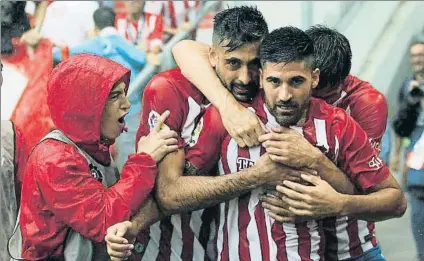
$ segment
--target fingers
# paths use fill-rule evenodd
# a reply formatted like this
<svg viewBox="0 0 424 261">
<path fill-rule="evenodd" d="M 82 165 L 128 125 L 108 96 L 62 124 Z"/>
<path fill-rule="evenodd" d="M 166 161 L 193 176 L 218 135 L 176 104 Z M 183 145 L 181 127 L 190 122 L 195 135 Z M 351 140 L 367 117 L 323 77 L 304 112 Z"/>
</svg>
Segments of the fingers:
<svg viewBox="0 0 424 261">
<path fill-rule="evenodd" d="M 269 157 L 272 161 L 283 164 L 286 164 L 288 160 L 287 159 L 286 157 L 273 155 L 274 154 L 269 154 Z"/>
<path fill-rule="evenodd" d="M 175 138 L 170 138 L 165 140 L 165 145 L 169 146 L 173 145 L 177 145 L 178 144 L 178 140 Z"/>
<path fill-rule="evenodd" d="M 282 191 L 283 189 L 287 190 L 287 188 L 291 190 L 298 193 L 298 194 L 302 193 L 303 194 L 309 194 L 311 189 L 311 187 L 309 186 L 302 185 L 298 183 L 293 182 L 287 180 L 283 181 L 283 185 L 287 187 L 288 188 L 281 187 Z M 277 191 L 281 192 L 278 187 L 277 185 Z M 285 194 L 284 192 L 281 193 Z"/>
<path fill-rule="evenodd" d="M 296 219 L 296 218 L 292 212 L 290 216 L 281 216 L 276 214 L 272 212 L 269 212 L 268 215 L 272 218 L 278 222 L 283 223 L 295 223 Z"/>
<path fill-rule="evenodd" d="M 280 208 L 282 208 L 284 209 L 286 206 L 288 210 L 288 206 L 281 200 L 281 197 L 267 196 L 263 196 L 259 199 L 268 206 Z"/>
<path fill-rule="evenodd" d="M 318 185 L 322 183 L 322 181 L 320 177 L 315 175 L 313 175 L 301 174 L 301 178 L 306 181 L 312 184 L 317 186 Z"/>
<path fill-rule="evenodd" d="M 105 238 L 105 240 L 109 245 L 109 243 L 112 244 L 128 244 L 128 240 L 125 238 L 124 237 L 115 235 L 107 234 Z"/>
<path fill-rule="evenodd" d="M 283 145 L 281 141 L 273 140 L 266 140 L 266 141 L 262 143 L 262 146 L 266 148 L 267 150 L 273 148 L 273 149 L 277 149 L 282 150 Z"/>
<path fill-rule="evenodd" d="M 117 227 L 117 231 L 116 236 L 121 237 L 123 237 L 127 232 L 130 227 L 131 227 L 132 223 L 128 221 L 126 221 L 122 223 Z"/>
<path fill-rule="evenodd" d="M 286 196 L 285 195 L 282 199 L 284 203 L 288 204 L 290 207 L 287 209 L 294 213 L 292 210 L 292 208 L 299 210 L 310 210 L 311 208 L 312 207 L 308 204 L 302 201 L 292 199 Z M 297 213 L 294 214 L 298 215 Z"/>
<path fill-rule="evenodd" d="M 163 139 L 176 138 L 178 137 L 178 135 L 175 131 L 171 130 L 163 130 L 159 132 L 159 137 Z"/>
<path fill-rule="evenodd" d="M 159 118 L 155 126 L 152 131 L 154 131 L 159 132 L 162 127 L 162 126 L 167 118 L 169 117 L 170 113 L 169 109 L 168 111 L 167 109 Z"/>
<path fill-rule="evenodd" d="M 179 148 L 179 146 L 177 145 L 170 145 L 172 146 L 167 146 L 166 151 L 168 153 L 170 153 L 178 150 Z"/>
<path fill-rule="evenodd" d="M 121 244 L 111 243 L 107 245 L 108 247 L 108 251 L 109 255 L 116 257 L 125 257 L 129 255 L 127 254 L 131 255 L 131 250 L 134 249 L 134 245 L 132 244 Z"/>
<path fill-rule="evenodd" d="M 243 139 L 239 136 L 237 135 L 239 134 L 234 134 L 232 135 L 231 135 L 238 145 L 239 146 L 243 148 L 247 145 L 246 144 Z"/>
</svg>

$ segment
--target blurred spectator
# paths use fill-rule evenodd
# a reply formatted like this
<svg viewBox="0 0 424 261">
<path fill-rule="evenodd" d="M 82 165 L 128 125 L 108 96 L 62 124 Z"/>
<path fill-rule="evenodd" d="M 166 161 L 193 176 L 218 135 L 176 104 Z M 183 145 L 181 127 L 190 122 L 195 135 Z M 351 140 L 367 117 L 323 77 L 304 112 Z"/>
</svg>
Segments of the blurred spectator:
<svg viewBox="0 0 424 261">
<path fill-rule="evenodd" d="M 80 45 L 69 48 L 69 54 L 74 55 L 80 53 L 92 53 L 112 60 L 117 62 L 131 70 L 131 79 L 133 80 L 138 74 L 146 63 L 146 57 L 145 52 L 141 51 L 120 35 L 114 26 L 115 16 L 113 9 L 106 7 L 101 7 L 94 12 L 93 17 L 95 26 L 94 33 L 94 38 L 87 40 Z M 54 49 L 54 61 L 62 61 L 62 52 L 59 47 Z"/>
<path fill-rule="evenodd" d="M 92 18 L 95 10 L 98 9 L 99 5 L 97 1 L 52 1 L 50 5 L 47 8 L 43 24 L 41 28 L 41 36 L 48 38 L 57 44 L 70 47 L 70 48 L 81 44 L 89 37 L 94 28 L 94 23 Z"/>
<path fill-rule="evenodd" d="M 392 122 L 388 121 L 385 132 L 382 138 L 381 147 L 380 158 L 388 165 L 389 165 L 389 161 L 390 155 L 392 148 L 392 144 L 391 140 L 392 138 L 391 123 Z"/>
<path fill-rule="evenodd" d="M 148 48 L 153 52 L 159 52 L 160 48 L 176 34 L 179 30 L 193 30 L 192 25 L 200 7 L 200 1 L 189 1 L 186 0 L 182 1 L 147 1 L 144 10 L 146 21 L 157 21 L 154 23 L 149 23 L 149 38 L 150 42 Z M 194 32 L 191 39 L 195 38 Z"/>
<path fill-rule="evenodd" d="M 1 32 L 1 55 L 7 55 L 13 53 L 12 38 L 20 38 L 24 32 L 29 30 L 30 26 L 28 18 L 25 11 L 26 2 L 22 1 L 0 1 Z"/>
<path fill-rule="evenodd" d="M 126 38 L 126 39 L 134 44 L 140 45 L 142 42 L 142 34 L 144 27 L 144 19 L 143 10 L 145 1 L 141 0 L 136 0 L 132 1 L 125 1 L 125 13 L 118 14 L 116 17 L 116 27 L 119 33 Z"/>
<path fill-rule="evenodd" d="M 406 158 L 404 171 L 408 189 L 410 193 L 410 201 L 412 216 L 412 230 L 416 243 L 419 257 L 419 261 L 424 261 L 424 203 L 424 109 L 424 38 L 419 38 L 411 46 L 411 59 L 414 75 L 406 80 L 400 92 L 400 99 L 401 105 L 393 124 L 394 130 L 397 136 L 395 157 L 393 162 L 399 164 L 399 157 L 401 138 L 409 138 L 410 142 L 406 149 Z"/>
<path fill-rule="evenodd" d="M 416 87 L 424 86 L 424 37 L 421 36 L 416 38 L 411 45 L 410 50 L 411 63 L 413 72 L 413 75 L 407 78 L 403 83 L 399 92 L 398 99 L 399 104 L 406 108 L 403 110 L 399 110 L 398 115 L 398 120 L 393 123 L 402 125 L 402 129 L 395 126 L 395 133 L 394 152 L 391 159 L 390 166 L 395 171 L 400 171 L 400 164 L 401 160 L 400 158 L 403 138 L 409 138 L 413 131 L 418 126 L 424 126 L 424 112 L 421 106 L 413 107 L 416 109 L 415 113 L 409 113 L 402 115 L 408 111 L 407 108 L 412 109 L 407 107 L 408 99 L 412 98 L 409 94 L 413 94 L 420 89 Z M 406 169 L 403 167 L 403 175 L 404 185 L 406 182 Z M 399 121 L 403 119 L 407 120 L 404 123 Z"/>
</svg>

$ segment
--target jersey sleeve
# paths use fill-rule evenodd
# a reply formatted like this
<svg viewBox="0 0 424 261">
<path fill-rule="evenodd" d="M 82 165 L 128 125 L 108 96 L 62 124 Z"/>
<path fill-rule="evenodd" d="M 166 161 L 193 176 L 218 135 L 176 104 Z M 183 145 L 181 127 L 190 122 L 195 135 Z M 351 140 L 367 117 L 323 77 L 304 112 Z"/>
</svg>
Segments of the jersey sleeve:
<svg viewBox="0 0 424 261">
<path fill-rule="evenodd" d="M 374 93 L 369 93 L 362 96 L 355 106 L 361 109 L 351 115 L 366 133 L 372 146 L 381 152 L 381 141 L 386 129 L 387 123 L 388 111 L 386 98 L 379 91 Z"/>
<path fill-rule="evenodd" d="M 185 119 L 185 109 L 184 107 L 186 102 L 182 96 L 181 93 L 177 92 L 178 88 L 172 81 L 173 80 L 161 75 L 157 75 L 148 83 L 143 94 L 142 103 L 142 111 L 141 120 L 136 137 L 136 145 L 142 136 L 147 136 L 156 125 L 158 119 L 166 110 L 170 110 L 170 115 L 166 120 L 164 125 L 162 128 L 170 129 L 175 131 L 179 134 L 178 138 L 178 145 L 181 149 L 184 145 L 184 141 L 181 137 L 182 125 Z"/>
<path fill-rule="evenodd" d="M 343 119 L 334 121 L 331 130 L 336 138 L 336 149 L 339 156 L 338 158 L 339 166 L 350 178 L 356 186 L 364 190 L 368 189 L 382 182 L 390 175 L 390 171 L 383 161 L 380 159 L 378 151 L 372 146 L 365 131 L 361 128 L 357 122 L 343 111 L 339 110 L 338 114 L 342 116 Z"/>
<path fill-rule="evenodd" d="M 218 110 L 214 107 L 210 106 L 203 115 L 192 134 L 189 146 L 186 150 L 186 162 L 185 173 L 189 175 L 207 175 L 215 166 L 219 160 L 221 145 L 227 133 L 223 124 Z"/>
</svg>

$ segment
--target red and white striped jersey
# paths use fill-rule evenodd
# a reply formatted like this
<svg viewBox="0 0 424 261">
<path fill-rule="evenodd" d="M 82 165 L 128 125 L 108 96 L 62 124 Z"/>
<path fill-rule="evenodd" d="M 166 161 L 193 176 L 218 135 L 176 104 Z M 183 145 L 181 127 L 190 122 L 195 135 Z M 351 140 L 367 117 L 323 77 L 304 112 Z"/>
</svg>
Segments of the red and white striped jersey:
<svg viewBox="0 0 424 261">
<path fill-rule="evenodd" d="M 175 131 L 179 134 L 178 143 L 181 148 L 185 146 L 190 142 L 196 119 L 208 103 L 204 96 L 182 75 L 179 69 L 172 69 L 156 74 L 147 85 L 144 92 L 143 97 L 141 122 L 136 137 L 137 142 L 141 136 L 149 135 L 150 131 L 155 125 L 159 116 L 167 110 L 170 110 L 170 115 L 165 122 L 164 128 L 168 128 Z M 164 220 L 153 225 L 148 229 L 139 234 L 136 246 L 138 254 L 133 260 L 146 260 L 150 261 L 157 260 L 192 260 L 199 261 L 210 260 L 206 254 L 210 233 L 210 226 L 213 215 L 209 212 L 212 210 L 201 210 L 179 215 L 174 215 Z"/>
<path fill-rule="evenodd" d="M 259 188 L 244 196 L 220 204 L 219 215 L 217 226 L 216 247 L 218 260 L 323 260 L 324 245 L 323 232 L 319 221 L 312 221 L 295 225 L 275 223 L 265 212 L 259 203 L 259 195 L 264 192 Z M 388 177 L 390 173 L 387 167 L 380 160 L 377 152 L 368 141 L 367 135 L 351 117 L 344 110 L 328 105 L 322 100 L 311 98 L 307 116 L 305 123 L 290 127 L 300 133 L 312 144 L 318 148 L 344 171 L 359 188 L 366 189 L 372 187 Z M 216 108 L 210 106 L 203 116 L 202 128 L 196 143 L 186 151 L 186 159 L 198 169 L 207 172 L 218 162 L 221 175 L 233 173 L 245 168 L 251 167 L 264 151 L 260 146 L 248 149 L 239 148 L 234 140 L 228 136 Z M 267 108 L 264 102 L 264 95 L 263 90 L 248 107 L 254 110 L 267 127 L 278 126 L 276 121 Z"/>
<path fill-rule="evenodd" d="M 336 106 L 345 110 L 359 125 L 364 130 L 368 136 L 369 141 L 373 147 L 380 151 L 381 141 L 385 131 L 388 112 L 386 99 L 382 93 L 372 87 L 370 83 L 363 81 L 350 74 L 344 81 L 340 88 L 334 89 L 333 93 L 330 92 L 324 97 L 326 101 Z M 326 236 L 326 259 L 331 260 L 343 260 L 360 256 L 365 252 L 378 245 L 375 235 L 375 227 L 374 222 L 369 222 L 349 217 L 341 217 L 339 218 L 329 218 L 324 220 L 324 228 Z"/>
<path fill-rule="evenodd" d="M 189 1 L 185 0 L 181 1 L 175 1 L 170 0 L 166 1 L 146 1 L 144 11 L 146 15 L 152 17 L 148 19 L 154 19 L 158 21 L 162 21 L 162 23 L 158 24 L 153 30 L 158 32 L 155 35 L 155 43 L 158 44 L 161 40 L 162 45 L 170 39 L 169 35 L 164 34 L 164 28 L 176 29 L 184 24 L 184 23 L 193 22 L 196 17 L 197 12 L 200 6 L 200 1 Z"/>
</svg>

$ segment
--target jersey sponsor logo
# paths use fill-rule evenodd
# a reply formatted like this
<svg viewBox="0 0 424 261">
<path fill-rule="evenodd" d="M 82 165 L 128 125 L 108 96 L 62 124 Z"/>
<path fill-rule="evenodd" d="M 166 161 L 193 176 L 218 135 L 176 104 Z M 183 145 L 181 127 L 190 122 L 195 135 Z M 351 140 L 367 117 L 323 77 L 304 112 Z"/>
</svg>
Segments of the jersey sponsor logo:
<svg viewBox="0 0 424 261">
<path fill-rule="evenodd" d="M 369 143 L 370 141 L 371 146 L 379 152 L 381 152 L 381 145 L 379 141 L 374 140 L 371 138 L 369 138 Z"/>
<path fill-rule="evenodd" d="M 251 167 L 256 163 L 252 160 L 247 158 L 239 157 L 238 156 L 237 161 L 238 170 L 241 170 L 246 169 Z"/>
<path fill-rule="evenodd" d="M 383 165 L 383 161 L 377 156 L 373 156 L 369 162 L 368 163 L 369 167 L 375 170 L 376 170 L 380 169 Z"/>
<path fill-rule="evenodd" d="M 195 145 L 199 139 L 199 137 L 203 127 L 203 117 L 202 117 L 197 124 L 191 135 L 190 140 L 188 144 L 191 147 Z"/>
<path fill-rule="evenodd" d="M 154 129 L 160 117 L 160 114 L 153 110 L 149 113 L 148 122 L 148 123 L 150 130 Z M 166 130 L 170 130 L 170 129 L 166 124 L 162 124 L 161 128 L 159 129 L 161 130 L 165 129 Z"/>
</svg>

